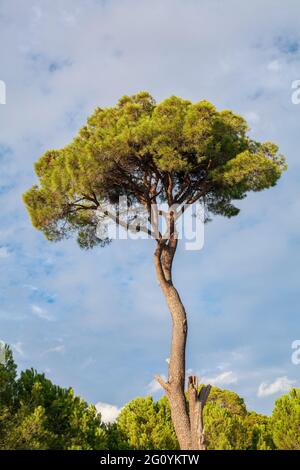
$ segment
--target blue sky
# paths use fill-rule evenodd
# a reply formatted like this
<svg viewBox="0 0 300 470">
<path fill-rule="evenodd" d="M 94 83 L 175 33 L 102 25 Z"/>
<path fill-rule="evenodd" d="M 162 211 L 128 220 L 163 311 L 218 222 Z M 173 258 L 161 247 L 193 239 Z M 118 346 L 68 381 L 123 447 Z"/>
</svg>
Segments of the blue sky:
<svg viewBox="0 0 300 470">
<path fill-rule="evenodd" d="M 190 325 L 187 357 L 188 367 L 206 380 L 239 393 L 251 409 L 269 413 L 275 399 L 293 384 L 300 387 L 300 367 L 291 363 L 291 342 L 300 338 L 299 298 L 300 258 L 299 139 L 300 107 L 291 103 L 292 82 L 300 78 L 300 3 L 292 0 L 284 2 L 273 0 L 242 2 L 235 0 L 117 0 L 113 1 L 79 0 L 2 1 L 0 7 L 0 79 L 7 84 L 7 104 L 0 106 L 0 277 L 0 338 L 12 345 L 20 368 L 35 367 L 60 385 L 71 386 L 90 402 L 102 402 L 120 407 L 130 399 L 153 391 L 158 398 L 160 393 L 152 382 L 155 373 L 166 373 L 170 331 L 169 316 L 157 284 L 152 263 L 153 241 L 115 241 L 109 247 L 88 252 L 81 252 L 73 239 L 52 245 L 32 228 L 20 195 L 36 181 L 32 164 L 45 150 L 66 145 L 95 107 L 113 105 L 121 95 L 147 90 L 159 101 L 173 94 L 195 101 L 208 98 L 220 109 L 230 108 L 248 118 L 253 138 L 277 142 L 288 160 L 289 168 L 276 188 L 250 196 L 240 203 L 241 214 L 233 220 L 218 218 L 206 226 L 204 249 L 198 252 L 179 251 L 175 265 L 175 279 L 187 308 Z"/>
</svg>

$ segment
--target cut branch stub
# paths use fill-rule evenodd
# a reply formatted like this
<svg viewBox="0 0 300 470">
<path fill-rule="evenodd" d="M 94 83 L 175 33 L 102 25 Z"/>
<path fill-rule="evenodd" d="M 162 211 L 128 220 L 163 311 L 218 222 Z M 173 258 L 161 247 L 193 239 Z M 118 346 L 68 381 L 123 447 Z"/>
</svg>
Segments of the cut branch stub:
<svg viewBox="0 0 300 470">
<path fill-rule="evenodd" d="M 191 430 L 192 442 L 193 449 L 198 450 L 206 450 L 205 437 L 204 427 L 203 420 L 203 410 L 208 398 L 211 389 L 211 385 L 204 385 L 198 393 L 198 378 L 195 376 L 190 376 L 188 380 L 189 413 Z"/>
</svg>

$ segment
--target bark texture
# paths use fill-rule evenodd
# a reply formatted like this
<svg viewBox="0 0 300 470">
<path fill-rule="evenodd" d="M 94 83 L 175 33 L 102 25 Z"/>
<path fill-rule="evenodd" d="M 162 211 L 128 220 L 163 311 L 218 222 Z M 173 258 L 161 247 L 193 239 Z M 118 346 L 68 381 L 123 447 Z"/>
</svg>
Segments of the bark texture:
<svg viewBox="0 0 300 470">
<path fill-rule="evenodd" d="M 187 318 L 185 309 L 178 292 L 174 286 L 172 280 L 172 265 L 177 246 L 177 240 L 171 237 L 168 241 L 159 241 L 154 257 L 156 273 L 170 312 L 172 321 L 172 329 L 171 348 L 169 362 L 168 379 L 166 383 L 160 376 L 155 377 L 167 394 L 170 406 L 172 420 L 181 450 L 205 450 L 205 439 L 203 421 L 203 410 L 209 394 L 210 386 L 203 387 L 198 394 L 198 385 L 197 378 L 193 376 L 189 378 L 188 393 L 188 404 L 185 395 L 185 353 L 188 327 L 187 326 Z"/>
</svg>

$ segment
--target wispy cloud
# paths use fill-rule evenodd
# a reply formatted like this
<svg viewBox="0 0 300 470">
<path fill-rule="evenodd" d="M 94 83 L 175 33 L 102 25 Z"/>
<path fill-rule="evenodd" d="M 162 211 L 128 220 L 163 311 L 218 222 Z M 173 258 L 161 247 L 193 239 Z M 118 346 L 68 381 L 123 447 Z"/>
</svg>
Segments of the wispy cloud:
<svg viewBox="0 0 300 470">
<path fill-rule="evenodd" d="M 31 306 L 31 310 L 34 315 L 41 319 L 49 321 L 53 321 L 54 319 L 47 311 L 47 310 L 35 304 L 32 304 Z"/>
<path fill-rule="evenodd" d="M 32 291 L 37 291 L 38 289 L 39 288 L 35 286 L 30 284 L 24 284 L 23 287 L 28 289 Z"/>
<path fill-rule="evenodd" d="M 247 111 L 249 112 L 245 112 L 244 115 L 247 120 L 250 124 L 256 124 L 260 121 L 260 117 L 258 113 L 254 111 Z"/>
<path fill-rule="evenodd" d="M 10 253 L 7 247 L 3 246 L 1 247 L 0 248 L 0 258 L 8 258 L 10 255 Z"/>
<path fill-rule="evenodd" d="M 15 342 L 17 343 L 13 343 L 12 346 L 13 351 L 14 351 L 22 357 L 26 356 L 25 355 L 24 349 L 23 347 L 23 343 L 21 342 Z"/>
<path fill-rule="evenodd" d="M 66 348 L 65 349 L 65 345 L 61 344 L 62 345 L 58 345 L 48 349 L 45 352 L 44 350 L 44 354 L 53 353 L 57 353 L 62 354 L 64 353 Z"/>
<path fill-rule="evenodd" d="M 281 69 L 281 65 L 279 61 L 277 60 L 272 60 L 272 61 L 268 63 L 267 68 L 270 71 L 277 72 Z"/>
<path fill-rule="evenodd" d="M 200 382 L 217 386 L 223 386 L 232 384 L 237 383 L 238 379 L 238 378 L 237 374 L 232 371 L 226 371 L 214 376 L 204 376 L 200 377 Z"/>
</svg>

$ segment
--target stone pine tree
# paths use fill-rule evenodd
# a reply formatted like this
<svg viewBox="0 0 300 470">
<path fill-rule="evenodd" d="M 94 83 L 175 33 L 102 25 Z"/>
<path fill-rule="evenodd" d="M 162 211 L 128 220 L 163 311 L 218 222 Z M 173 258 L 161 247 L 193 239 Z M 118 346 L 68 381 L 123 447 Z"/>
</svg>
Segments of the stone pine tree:
<svg viewBox="0 0 300 470">
<path fill-rule="evenodd" d="M 62 149 L 48 151 L 36 162 L 35 167 L 39 182 L 24 194 L 24 200 L 35 227 L 43 232 L 50 241 L 56 241 L 75 233 L 81 248 L 91 248 L 98 244 L 105 245 L 108 241 L 105 234 L 101 237 L 96 229 L 100 222 L 99 209 L 116 204 L 121 196 L 126 196 L 129 206 L 141 205 L 151 217 L 153 205 L 164 203 L 168 208 L 181 207 L 198 201 L 203 205 L 207 218 L 215 214 L 230 217 L 237 215 L 239 210 L 232 202 L 245 198 L 248 191 L 260 191 L 275 185 L 285 167 L 284 157 L 278 153 L 278 147 L 272 143 L 259 143 L 249 137 L 247 123 L 243 118 L 229 110 L 218 111 L 207 100 L 195 103 L 173 96 L 158 104 L 146 91 L 135 95 L 122 97 L 115 107 L 96 109 L 71 143 Z M 157 377 L 169 400 L 172 419 L 181 449 L 205 449 L 202 413 L 210 387 L 204 387 L 199 391 L 196 377 L 189 377 L 187 396 L 185 392 L 185 351 L 187 335 L 187 316 L 178 292 L 172 281 L 172 266 L 178 243 L 174 213 L 171 209 L 167 214 L 168 226 L 167 236 L 162 235 L 158 223 L 154 224 L 155 230 L 149 230 L 149 225 L 136 224 L 136 230 L 150 232 L 155 240 L 154 263 L 158 280 L 170 311 L 172 322 L 172 338 L 167 381 Z M 112 218 L 116 223 L 128 228 L 132 220 L 127 220 L 107 210 L 101 214 Z M 161 212 L 156 210 L 151 220 L 161 216 Z"/>
<path fill-rule="evenodd" d="M 271 427 L 272 437 L 277 449 L 284 450 L 300 450 L 300 389 L 292 388 L 288 395 L 284 395 L 276 400 L 271 419 Z"/>
</svg>

